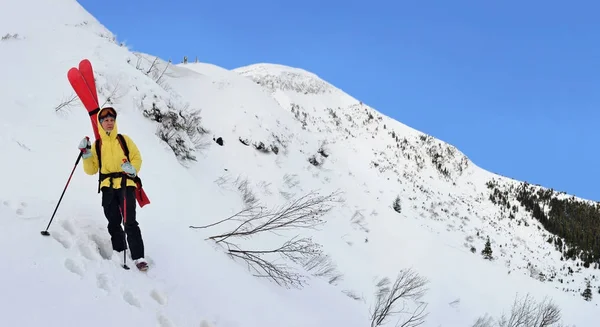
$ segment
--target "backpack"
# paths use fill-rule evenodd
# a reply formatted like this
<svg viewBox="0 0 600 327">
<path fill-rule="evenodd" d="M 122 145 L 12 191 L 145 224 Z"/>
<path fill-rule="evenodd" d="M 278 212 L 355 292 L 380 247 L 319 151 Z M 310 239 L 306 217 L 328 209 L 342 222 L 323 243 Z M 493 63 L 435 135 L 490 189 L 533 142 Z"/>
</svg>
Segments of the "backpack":
<svg viewBox="0 0 600 327">
<path fill-rule="evenodd" d="M 101 171 L 102 164 L 101 155 L 101 139 L 96 139 L 95 144 L 96 151 L 98 158 L 98 171 L 99 175 L 98 186 L 98 193 L 100 193 L 100 186 L 103 180 L 107 178 L 111 178 L 110 183 L 112 188 L 112 178 L 121 177 L 125 177 L 134 181 L 138 185 L 138 189 L 141 189 L 142 187 L 141 179 L 137 175 L 134 177 L 130 177 L 126 175 L 120 173 L 102 174 Z M 126 142 L 124 138 L 121 134 L 117 134 L 117 138 L 122 149 L 128 161 L 130 161 L 129 154 L 129 150 Z M 125 182 L 125 180 L 122 181 Z"/>
</svg>

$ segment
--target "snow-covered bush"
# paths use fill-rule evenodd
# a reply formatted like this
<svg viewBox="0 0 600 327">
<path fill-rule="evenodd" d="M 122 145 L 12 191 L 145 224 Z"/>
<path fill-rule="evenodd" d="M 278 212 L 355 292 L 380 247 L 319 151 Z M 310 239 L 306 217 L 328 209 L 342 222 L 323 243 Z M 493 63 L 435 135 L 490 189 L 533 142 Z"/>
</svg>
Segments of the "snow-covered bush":
<svg viewBox="0 0 600 327">
<path fill-rule="evenodd" d="M 190 110 L 187 104 L 181 108 L 177 108 L 171 102 L 167 103 L 166 108 L 159 108 L 155 102 L 152 103 L 150 108 L 145 108 L 142 100 L 142 112 L 145 117 L 160 124 L 157 129 L 157 135 L 169 145 L 179 160 L 186 161 L 188 160 L 195 161 L 196 159 L 193 152 L 202 148 L 205 144 L 202 139 L 209 131 L 202 126 L 200 112 L 199 110 Z"/>
</svg>

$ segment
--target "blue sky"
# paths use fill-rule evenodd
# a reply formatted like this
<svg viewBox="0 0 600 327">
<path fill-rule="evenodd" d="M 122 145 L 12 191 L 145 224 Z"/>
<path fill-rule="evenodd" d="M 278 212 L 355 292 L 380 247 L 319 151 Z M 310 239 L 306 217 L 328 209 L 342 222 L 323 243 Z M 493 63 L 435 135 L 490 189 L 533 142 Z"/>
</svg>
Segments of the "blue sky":
<svg viewBox="0 0 600 327">
<path fill-rule="evenodd" d="M 600 120 L 600 22 L 597 18 L 600 3 L 591 1 L 419 1 L 284 1 L 280 0 L 226 1 L 155 1 L 79 0 L 80 4 L 134 50 L 149 53 L 179 62 L 184 55 L 227 68 L 233 68 L 259 62 L 279 63 L 309 70 L 381 112 L 417 129 L 455 145 L 480 167 L 503 175 L 550 187 L 589 199 L 600 200 L 599 124 Z"/>
</svg>

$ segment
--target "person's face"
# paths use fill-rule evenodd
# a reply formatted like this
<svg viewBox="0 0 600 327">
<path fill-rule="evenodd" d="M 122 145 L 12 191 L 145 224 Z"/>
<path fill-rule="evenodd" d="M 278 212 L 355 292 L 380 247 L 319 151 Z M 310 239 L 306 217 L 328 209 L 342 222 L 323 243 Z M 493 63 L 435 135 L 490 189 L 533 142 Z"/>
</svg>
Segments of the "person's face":
<svg viewBox="0 0 600 327">
<path fill-rule="evenodd" d="M 102 121 L 101 125 L 105 131 L 110 132 L 113 130 L 115 122 L 115 119 L 112 117 L 107 117 Z"/>
</svg>

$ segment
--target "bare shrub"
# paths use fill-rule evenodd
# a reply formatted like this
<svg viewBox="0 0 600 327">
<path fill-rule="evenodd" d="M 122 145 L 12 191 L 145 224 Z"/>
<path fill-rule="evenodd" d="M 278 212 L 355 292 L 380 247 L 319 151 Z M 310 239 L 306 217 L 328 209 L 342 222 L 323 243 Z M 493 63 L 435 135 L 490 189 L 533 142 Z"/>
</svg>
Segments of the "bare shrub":
<svg viewBox="0 0 600 327">
<path fill-rule="evenodd" d="M 473 327 L 490 327 L 494 326 L 503 327 L 558 327 L 563 325 L 560 322 L 561 316 L 561 312 L 557 305 L 547 298 L 536 304 L 533 298 L 528 294 L 522 299 L 516 296 L 511 309 L 510 315 L 503 314 L 494 325 L 493 319 L 486 314 L 482 317 L 478 318 L 473 325 Z"/>
<path fill-rule="evenodd" d="M 267 195 L 271 195 L 273 194 L 271 190 L 272 182 L 260 181 L 258 184 L 259 188 Z"/>
<path fill-rule="evenodd" d="M 229 178 L 230 177 L 222 175 L 224 176 L 221 176 L 214 181 L 218 186 L 222 187 L 227 183 L 229 183 Z"/>
<path fill-rule="evenodd" d="M 0 38 L 1 41 L 6 41 L 12 39 L 19 39 L 19 37 L 18 33 L 15 33 L 13 34 L 8 33 L 6 34 Z"/>
<path fill-rule="evenodd" d="M 295 194 L 291 192 L 287 192 L 282 190 L 279 190 L 279 192 L 284 199 L 289 200 L 295 195 Z"/>
<path fill-rule="evenodd" d="M 475 322 L 472 327 L 493 327 L 493 318 L 491 317 L 487 314 L 486 314 L 483 316 L 478 318 Z"/>
<path fill-rule="evenodd" d="M 364 302 L 364 299 L 356 294 L 354 291 L 350 290 L 343 290 L 342 292 L 349 297 L 353 299 L 358 301 L 363 300 Z"/>
<path fill-rule="evenodd" d="M 169 76 L 168 69 L 171 65 L 172 61 L 171 62 L 170 58 L 162 68 L 160 58 L 156 57 L 151 61 L 143 56 L 145 55 L 138 53 L 134 53 L 137 58 L 135 66 L 136 70 L 137 69 L 153 80 L 166 91 L 169 91 L 171 88 L 166 82 L 163 78 L 165 75 Z M 148 67 L 145 66 L 144 63 L 149 63 Z M 131 59 L 127 62 L 131 64 Z"/>
<path fill-rule="evenodd" d="M 374 308 L 371 314 L 371 327 L 380 326 L 384 325 L 388 319 L 395 315 L 403 315 L 402 319 L 397 322 L 396 326 L 405 327 L 412 327 L 420 325 L 424 322 L 428 313 L 424 313 L 427 304 L 420 302 L 416 302 L 426 293 L 425 285 L 429 282 L 425 278 L 420 276 L 411 269 L 406 269 L 400 271 L 393 285 L 390 286 L 390 282 L 389 278 L 385 277 L 380 280 L 377 285 L 376 300 Z M 416 307 L 412 311 L 406 309 L 408 300 L 415 301 Z M 398 309 L 398 301 L 402 302 L 402 308 Z"/>
<path fill-rule="evenodd" d="M 243 201 L 247 208 L 249 208 L 255 205 L 258 201 L 258 199 L 255 194 L 252 190 L 249 184 L 249 182 L 247 178 L 243 178 L 240 176 L 235 180 L 235 184 L 237 187 L 238 191 L 239 191 Z"/>
<path fill-rule="evenodd" d="M 254 271 L 254 276 L 259 277 L 265 277 L 270 279 L 281 286 L 290 286 L 301 287 L 307 282 L 303 275 L 284 264 L 278 264 L 271 261 L 266 258 L 271 253 L 290 260 L 295 263 L 300 264 L 305 260 L 320 253 L 318 244 L 314 243 L 310 238 L 301 238 L 299 239 L 293 238 L 287 241 L 281 246 L 277 248 L 266 250 L 244 250 L 237 245 L 227 241 L 223 241 L 227 248 L 228 254 L 232 257 L 242 259 L 248 266 L 249 270 Z"/>
<path fill-rule="evenodd" d="M 167 86 L 166 85 L 166 84 L 162 82 L 162 78 L 165 74 L 167 70 L 171 63 L 171 62 L 170 58 L 167 63 L 160 73 L 155 75 L 155 82 L 159 85 L 163 87 Z"/>
<path fill-rule="evenodd" d="M 301 182 L 297 179 L 298 175 L 296 174 L 292 174 L 286 173 L 283 178 L 285 186 L 286 185 L 289 189 L 297 187 L 300 183 Z"/>
<path fill-rule="evenodd" d="M 231 257 L 243 260 L 248 266 L 249 270 L 254 271 L 256 277 L 267 277 L 282 287 L 302 287 L 306 281 L 304 276 L 286 264 L 276 264 L 268 257 L 274 255 L 287 259 L 296 264 L 311 268 L 311 259 L 323 256 L 320 245 L 313 242 L 311 238 L 300 238 L 296 236 L 285 242 L 282 246 L 271 249 L 250 250 L 245 249 L 229 240 L 236 238 L 240 239 L 258 235 L 267 232 L 275 233 L 280 231 L 297 229 L 302 228 L 313 229 L 325 222 L 320 218 L 333 208 L 332 204 L 338 201 L 336 192 L 324 196 L 311 192 L 282 206 L 267 211 L 264 207 L 255 205 L 244 209 L 229 217 L 215 223 L 203 226 L 190 226 L 190 228 L 207 228 L 231 221 L 236 222 L 237 226 L 230 231 L 211 236 L 207 238 L 227 248 L 227 252 Z M 322 273 L 326 274 L 329 270 L 325 269 Z M 317 268 L 319 264 L 313 268 Z"/>
<path fill-rule="evenodd" d="M 211 226 L 227 221 L 235 221 L 242 222 L 233 231 L 209 237 L 218 243 L 230 237 L 239 236 L 248 236 L 268 231 L 281 230 L 286 230 L 298 228 L 307 228 L 312 229 L 324 223 L 324 221 L 320 218 L 332 209 L 332 203 L 337 202 L 338 191 L 325 196 L 318 195 L 314 192 L 311 192 L 294 200 L 285 205 L 269 210 L 261 206 L 254 206 L 243 210 Z"/>
<path fill-rule="evenodd" d="M 314 276 L 328 279 L 329 284 L 334 284 L 342 279 L 343 275 L 337 270 L 337 266 L 329 255 L 316 255 L 309 258 L 303 262 L 303 267 Z"/>
<path fill-rule="evenodd" d="M 74 105 L 77 102 L 75 102 L 78 98 L 78 96 L 74 93 L 72 93 L 68 96 L 63 98 L 59 104 L 54 108 L 55 112 L 60 113 L 58 112 L 63 112 L 63 110 L 68 108 Z"/>
<path fill-rule="evenodd" d="M 365 217 L 361 212 L 357 210 L 354 214 L 351 219 L 351 223 L 354 225 L 358 226 L 359 229 L 367 233 L 371 230 L 368 229 Z"/>
<path fill-rule="evenodd" d="M 112 76 L 107 79 L 107 83 L 99 89 L 99 93 L 107 93 L 105 96 L 105 100 L 100 107 L 102 108 L 107 104 L 113 105 L 126 95 L 129 91 L 129 87 L 121 85 L 121 78 L 116 78 Z"/>
</svg>

